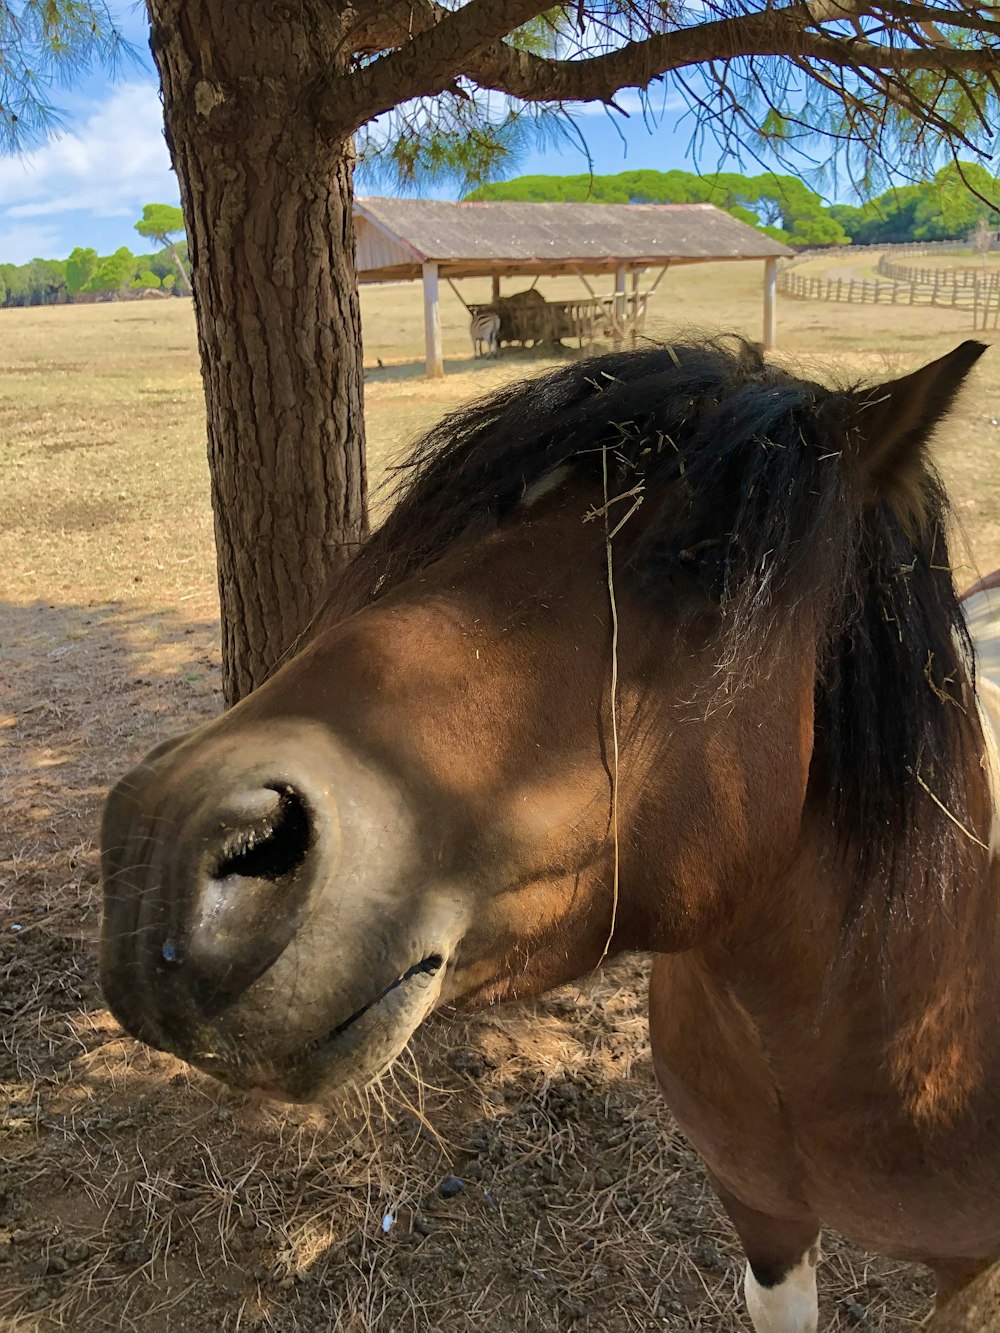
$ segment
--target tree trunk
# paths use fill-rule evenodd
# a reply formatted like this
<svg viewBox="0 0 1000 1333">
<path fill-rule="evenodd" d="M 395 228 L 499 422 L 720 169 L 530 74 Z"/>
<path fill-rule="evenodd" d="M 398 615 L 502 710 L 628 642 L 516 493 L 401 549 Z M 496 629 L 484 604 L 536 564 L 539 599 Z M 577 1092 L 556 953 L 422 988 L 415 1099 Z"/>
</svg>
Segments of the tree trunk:
<svg viewBox="0 0 1000 1333">
<path fill-rule="evenodd" d="M 190 294 L 190 284 L 180 256 L 173 242 L 169 238 L 163 237 L 164 243 L 176 268 L 182 292 L 186 294 Z"/>
<path fill-rule="evenodd" d="M 354 264 L 351 143 L 321 136 L 308 109 L 308 90 L 336 65 L 342 7 L 325 0 L 300 0 L 289 6 L 260 5 L 257 0 L 147 0 L 152 26 L 151 47 L 161 75 L 167 135 L 185 214 L 208 423 L 208 442 L 221 600 L 225 697 L 230 704 L 258 685 L 293 646 L 320 604 L 339 560 L 367 532 L 360 313 Z"/>
</svg>

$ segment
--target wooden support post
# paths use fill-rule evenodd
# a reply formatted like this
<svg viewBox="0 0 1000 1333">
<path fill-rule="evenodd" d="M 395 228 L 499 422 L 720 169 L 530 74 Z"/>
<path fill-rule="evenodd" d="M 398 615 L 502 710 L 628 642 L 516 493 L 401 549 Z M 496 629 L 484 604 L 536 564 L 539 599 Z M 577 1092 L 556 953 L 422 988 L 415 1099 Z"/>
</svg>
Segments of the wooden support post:
<svg viewBox="0 0 1000 1333">
<path fill-rule="evenodd" d="M 424 312 L 426 373 L 429 378 L 440 378 L 444 376 L 444 372 L 438 286 L 438 267 L 435 262 L 423 263 Z"/>
<path fill-rule="evenodd" d="M 764 299 L 762 343 L 765 351 L 773 350 L 776 340 L 776 300 L 778 267 L 776 257 L 770 257 L 765 260 L 764 281 Z"/>
<path fill-rule="evenodd" d="M 494 305 L 500 300 L 500 283 L 501 279 L 500 274 L 496 272 L 492 274 L 491 300 Z"/>
<path fill-rule="evenodd" d="M 614 300 L 614 336 L 616 341 L 620 341 L 624 338 L 625 324 L 626 298 L 626 282 L 627 268 L 623 264 L 616 270 Z"/>
</svg>

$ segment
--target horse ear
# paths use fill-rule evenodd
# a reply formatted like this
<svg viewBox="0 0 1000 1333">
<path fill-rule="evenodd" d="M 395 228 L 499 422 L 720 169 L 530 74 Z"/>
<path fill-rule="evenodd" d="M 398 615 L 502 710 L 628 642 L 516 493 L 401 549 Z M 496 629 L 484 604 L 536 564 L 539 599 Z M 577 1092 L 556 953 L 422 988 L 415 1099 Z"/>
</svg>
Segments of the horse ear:
<svg viewBox="0 0 1000 1333">
<path fill-rule="evenodd" d="M 951 406 L 969 370 L 987 349 L 987 344 L 969 340 L 941 358 L 904 377 L 851 394 L 850 446 L 861 485 L 872 504 L 883 501 L 891 506 L 908 529 L 919 529 L 924 519 L 926 502 L 923 484 L 925 469 L 924 450 L 934 430 Z"/>
</svg>

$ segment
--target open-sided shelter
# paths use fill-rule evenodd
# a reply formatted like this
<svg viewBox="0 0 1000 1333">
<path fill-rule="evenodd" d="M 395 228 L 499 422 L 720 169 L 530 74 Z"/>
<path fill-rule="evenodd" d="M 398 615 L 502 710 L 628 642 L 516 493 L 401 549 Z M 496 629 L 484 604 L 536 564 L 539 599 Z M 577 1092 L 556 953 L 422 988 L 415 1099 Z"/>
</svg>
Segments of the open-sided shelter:
<svg viewBox="0 0 1000 1333">
<path fill-rule="evenodd" d="M 711 205 L 476 202 L 454 203 L 434 200 L 363 198 L 355 202 L 357 276 L 361 282 L 423 279 L 427 373 L 434 378 L 444 374 L 438 297 L 439 279 L 492 276 L 495 299 L 503 276 L 614 275 L 614 303 L 624 308 L 628 278 L 637 294 L 640 274 L 681 264 L 755 260 L 764 262 L 763 344 L 774 346 L 777 260 L 793 251 Z"/>
</svg>

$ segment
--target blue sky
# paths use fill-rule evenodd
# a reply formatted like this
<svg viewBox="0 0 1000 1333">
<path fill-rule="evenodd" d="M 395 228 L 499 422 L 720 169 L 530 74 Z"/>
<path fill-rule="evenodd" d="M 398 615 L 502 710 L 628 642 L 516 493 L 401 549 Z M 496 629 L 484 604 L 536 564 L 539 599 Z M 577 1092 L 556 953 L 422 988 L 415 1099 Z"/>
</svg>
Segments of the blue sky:
<svg viewBox="0 0 1000 1333">
<path fill-rule="evenodd" d="M 117 21 L 136 49 L 137 60 L 125 63 L 115 79 L 99 70 L 74 78 L 71 86 L 54 88 L 49 99 L 61 113 L 61 132 L 39 147 L 17 157 L 0 157 L 0 261 L 19 263 L 38 257 L 63 257 L 77 244 L 93 246 L 105 254 L 124 244 L 135 250 L 147 248 L 132 228 L 145 202 L 180 202 L 162 131 L 162 115 L 154 69 L 148 50 L 148 29 L 143 8 L 132 4 L 112 5 Z"/>
<path fill-rule="evenodd" d="M 23 263 L 34 257 L 64 258 L 75 245 L 91 245 L 104 255 L 124 244 L 137 251 L 146 247 L 132 227 L 146 202 L 180 202 L 162 131 L 162 114 L 155 71 L 148 51 L 145 12 L 141 5 L 111 5 L 118 22 L 137 51 L 135 63 L 126 63 L 114 80 L 101 70 L 76 78 L 71 87 L 56 89 L 51 100 L 62 113 L 62 132 L 21 157 L 0 158 L 0 262 Z M 635 168 L 694 168 L 689 153 L 691 125 L 676 94 L 653 96 L 654 116 L 645 119 L 635 94 L 625 93 L 619 100 L 630 116 L 610 118 L 602 107 L 583 107 L 576 112 L 578 126 L 589 148 L 595 172 L 606 173 Z M 519 166 L 519 172 L 579 172 L 588 169 L 583 151 L 564 147 L 528 154 Z M 718 157 L 708 148 L 698 164 L 705 170 L 715 169 Z M 749 162 L 747 171 L 760 170 Z"/>
</svg>

